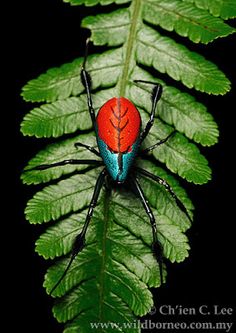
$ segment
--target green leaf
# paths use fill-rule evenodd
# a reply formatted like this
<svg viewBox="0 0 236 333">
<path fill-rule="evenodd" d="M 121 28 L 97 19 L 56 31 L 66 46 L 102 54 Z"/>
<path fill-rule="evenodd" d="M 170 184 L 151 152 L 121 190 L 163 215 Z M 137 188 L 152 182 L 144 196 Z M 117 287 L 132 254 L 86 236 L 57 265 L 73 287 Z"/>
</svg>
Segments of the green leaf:
<svg viewBox="0 0 236 333">
<path fill-rule="evenodd" d="M 84 175 L 75 175 L 68 179 L 60 181 L 57 185 L 51 185 L 45 188 L 41 191 L 35 194 L 33 198 L 28 202 L 25 212 L 26 216 L 30 223 L 35 224 L 39 223 L 48 222 L 51 220 L 55 220 L 71 211 L 75 211 L 81 209 L 90 203 L 92 194 L 95 182 L 94 175 L 94 171 L 91 171 Z"/>
<path fill-rule="evenodd" d="M 138 62 L 146 66 L 153 67 L 162 73 L 166 73 L 175 80 L 180 81 L 189 88 L 194 88 L 197 90 L 211 94 L 225 94 L 230 88 L 230 83 L 222 72 L 212 63 L 208 61 L 198 54 L 190 51 L 182 45 L 178 44 L 168 37 L 163 37 L 153 29 L 146 27 L 140 31 L 138 35 L 137 56 Z"/>
<path fill-rule="evenodd" d="M 172 262 L 179 262 L 183 261 L 187 256 L 188 258 L 188 251 L 190 248 L 188 244 L 188 240 L 186 236 L 180 232 L 180 229 L 176 226 L 172 225 L 172 224 L 168 219 L 164 218 L 163 218 L 159 226 L 159 232 L 161 236 L 162 238 L 163 236 L 163 251 L 165 254 L 166 258 L 167 258 Z"/>
<path fill-rule="evenodd" d="M 81 98 L 72 97 L 65 100 L 56 101 L 56 102 L 49 104 L 42 105 L 40 108 L 33 109 L 30 113 L 25 116 L 21 129 L 24 135 L 34 135 L 37 137 L 56 137 L 60 136 L 65 133 L 69 133 L 74 132 L 79 129 L 84 130 L 91 128 L 92 124 L 90 119 L 87 116 L 87 103 L 86 96 L 80 97 Z"/>
<path fill-rule="evenodd" d="M 63 0 L 64 2 L 69 3 L 72 5 L 82 5 L 84 4 L 86 6 L 94 6 L 98 4 L 104 5 L 108 5 L 113 3 L 120 4 L 124 4 L 129 2 L 132 0 Z"/>
<path fill-rule="evenodd" d="M 80 95 L 80 97 L 70 97 L 64 100 L 60 100 L 49 104 L 45 104 L 38 108 L 33 109 L 32 111 L 25 116 L 21 125 L 21 130 L 24 135 L 35 136 L 40 138 L 43 137 L 58 137 L 64 134 L 73 133 L 80 129 L 81 131 L 91 129 L 92 123 L 90 117 L 88 117 L 88 108 L 86 95 Z M 94 104 L 96 110 L 113 94 L 114 94 L 114 90 L 109 89 L 98 93 L 94 97 Z"/>
<path fill-rule="evenodd" d="M 24 172 L 21 177 L 24 183 L 29 185 L 32 184 L 37 184 L 47 182 L 51 180 L 60 178 L 63 175 L 69 174 L 75 171 L 79 171 L 87 169 L 88 165 L 66 165 L 52 168 L 44 170 L 30 170 L 37 166 L 45 164 L 52 164 L 67 159 L 91 159 L 91 153 L 84 149 L 79 147 L 75 149 L 75 143 L 80 142 L 95 147 L 96 145 L 96 140 L 94 134 L 91 133 L 90 135 L 79 135 L 72 139 L 68 139 L 62 142 L 54 144 L 48 145 L 45 149 L 41 151 L 33 158 L 29 162 Z M 94 159 L 100 159 L 95 156 Z"/>
<path fill-rule="evenodd" d="M 116 46 L 120 45 L 124 43 L 127 37 L 128 33 L 128 29 L 130 26 L 130 13 L 128 9 L 120 9 L 109 14 L 102 14 L 94 16 L 89 16 L 83 19 L 82 24 L 83 27 L 87 28 L 92 30 L 92 36 L 93 42 L 97 45 L 104 45 L 104 41 L 110 46 Z"/>
<path fill-rule="evenodd" d="M 174 87 L 168 86 L 161 80 L 153 80 L 152 76 L 143 70 L 136 68 L 133 73 L 132 77 L 132 81 L 140 79 L 159 83 L 164 87 L 162 97 L 159 103 L 158 103 L 156 116 L 158 116 L 165 122 L 170 125 L 173 125 L 180 132 L 184 133 L 187 137 L 204 146 L 214 145 L 217 141 L 219 133 L 217 125 L 213 119 L 212 115 L 208 113 L 206 107 L 202 104 L 198 102 L 190 95 L 186 93 L 183 93 Z M 151 91 L 149 86 L 145 84 L 140 84 L 136 86 L 130 85 L 129 94 L 129 98 L 138 106 L 150 113 L 151 108 L 150 91 Z"/>
<path fill-rule="evenodd" d="M 26 101 L 39 102 L 45 101 L 48 102 L 53 102 L 59 99 L 65 99 L 71 95 L 76 96 L 84 91 L 84 89 L 80 79 L 80 74 L 82 62 L 81 58 L 70 63 L 63 65 L 59 68 L 53 68 L 48 70 L 47 73 L 40 75 L 37 79 L 31 80 L 22 88 L 22 96 Z M 114 85 L 117 81 L 120 74 L 120 70 L 122 61 L 122 54 L 121 49 L 104 52 L 105 53 L 100 55 L 96 54 L 88 57 L 87 66 L 86 66 L 93 78 L 92 85 L 93 89 L 96 89 L 100 87 L 109 87 Z"/>
<path fill-rule="evenodd" d="M 58 222 L 58 223 L 48 228 L 46 232 L 40 236 L 36 243 L 36 251 L 46 259 L 54 259 L 55 257 L 65 255 L 69 253 L 71 249 L 71 244 L 82 228 L 86 217 L 86 209 L 79 214 L 74 214 L 67 218 Z M 94 227 L 89 230 L 93 231 Z"/>
<path fill-rule="evenodd" d="M 223 73 L 212 63 L 208 61 L 203 57 L 196 53 L 192 52 L 182 45 L 178 44 L 168 37 L 163 37 L 155 30 L 144 25 L 137 32 L 136 56 L 138 62 L 146 66 L 152 66 L 162 73 L 166 73 L 175 80 L 180 81 L 189 88 L 193 88 L 211 94 L 225 94 L 230 88 L 230 83 Z M 83 26 L 92 29 L 92 38 L 95 44 L 100 45 L 107 44 L 111 46 L 118 45 L 127 38 L 124 28 L 128 29 L 127 19 L 128 15 L 127 10 L 121 10 L 121 11 L 113 13 L 111 17 L 104 15 L 93 18 L 88 18 L 83 21 Z M 115 44 L 113 31 L 115 28 L 114 21 L 123 22 L 117 25 L 119 30 L 119 43 Z M 113 29 L 109 28 L 109 24 L 113 25 Z M 123 20 L 115 18 L 122 16 Z M 107 21 L 104 27 L 104 21 Z"/>
<path fill-rule="evenodd" d="M 22 92 L 22 96 L 26 101 L 39 102 L 45 101 L 52 102 L 58 99 L 64 99 L 72 94 L 76 95 L 82 91 L 83 89 L 80 79 L 80 72 L 82 63 L 82 59 L 75 59 L 72 63 L 63 65 L 59 68 L 52 68 L 47 71 L 47 73 L 41 75 L 36 79 L 31 80 L 23 87 Z"/>
<path fill-rule="evenodd" d="M 122 318 L 124 324 L 134 319 L 131 310 L 137 315 L 142 315 L 153 305 L 151 295 L 148 291 L 146 285 L 153 287 L 159 285 L 159 271 L 155 261 L 150 252 L 151 240 L 151 228 L 144 211 L 132 194 L 128 198 L 125 193 L 113 192 L 111 196 L 105 195 L 97 208 L 93 219 L 92 226 L 88 233 L 86 249 L 78 255 L 70 270 L 54 294 L 55 296 L 65 295 L 54 307 L 54 314 L 59 321 L 73 320 L 69 327 L 83 327 L 92 322 L 106 322 L 112 318 L 115 323 L 123 322 L 115 317 Z M 78 215 L 74 215 L 63 221 L 59 222 L 58 228 L 52 227 L 39 239 L 37 249 L 40 254 L 44 254 L 50 248 L 51 258 L 69 252 L 69 245 L 73 244 L 72 239 L 82 226 L 80 219 L 84 217 L 84 212 Z M 179 226 L 172 225 L 172 220 L 154 211 L 160 230 L 160 240 L 163 244 L 166 256 L 172 261 L 182 261 L 188 254 L 189 245 Z M 50 290 L 56 281 L 61 275 L 69 259 L 64 259 L 48 270 L 45 282 L 46 289 Z M 92 297 L 92 302 L 85 301 L 92 292 L 97 302 Z M 135 220 L 130 217 L 130 209 L 138 216 Z M 122 309 L 127 308 L 125 313 L 116 309 Z M 87 324 L 82 319 L 86 318 Z M 102 245 L 103 251 L 99 251 Z M 76 223 L 77 218 L 79 223 Z"/>
<path fill-rule="evenodd" d="M 192 5 L 178 0 L 168 1 L 170 0 L 146 0 L 144 6 L 144 10 L 143 17 L 147 22 L 155 25 L 159 25 L 163 28 L 169 31 L 175 30 L 180 35 L 185 37 L 187 36 L 192 41 L 196 43 L 202 42 L 206 44 L 219 37 L 223 37 L 235 32 L 235 29 L 227 25 L 220 19 L 213 17 L 206 11 L 199 9 Z"/>
<path fill-rule="evenodd" d="M 168 193 L 163 186 L 157 184 L 152 180 L 145 178 L 140 178 L 141 185 L 146 189 L 145 193 L 148 197 L 152 206 L 156 209 L 158 214 L 167 217 L 170 221 L 171 219 L 173 224 L 179 227 L 182 231 L 186 231 L 190 226 L 190 222 L 187 216 L 178 208 L 174 199 L 170 197 Z M 162 178 L 166 180 L 171 187 L 178 198 L 183 204 L 187 210 L 189 215 L 192 217 L 192 211 L 194 207 L 188 196 L 186 192 L 174 178 L 161 168 L 157 166 L 149 161 L 138 159 L 137 165 L 142 168 L 144 168 L 151 173 Z M 123 201 L 123 209 L 125 209 L 125 201 Z M 145 212 L 143 212 L 144 217 L 145 216 Z M 135 215 L 139 216 L 138 214 Z M 118 203 L 121 204 L 121 202 Z"/>
<path fill-rule="evenodd" d="M 219 16 L 223 18 L 223 19 L 227 19 L 236 17 L 236 4 L 235 0 L 182 0 L 189 3 L 193 3 L 199 8 L 209 10 L 209 12 L 213 15 L 217 17 Z"/>
<path fill-rule="evenodd" d="M 165 261 L 181 262 L 187 258 L 190 247 L 185 233 L 190 227 L 194 207 L 182 185 L 170 173 L 174 173 L 183 179 L 196 184 L 206 183 L 211 177 L 211 169 L 197 144 L 204 146 L 214 145 L 218 139 L 218 127 L 205 105 L 196 100 L 195 90 L 216 95 L 225 94 L 230 88 L 230 82 L 217 65 L 199 55 L 194 44 L 187 49 L 184 38 L 182 44 L 175 42 L 175 32 L 195 42 L 208 43 L 219 37 L 224 37 L 235 31 L 216 15 L 226 19 L 235 15 L 235 4 L 228 0 L 155 0 L 64 0 L 72 5 L 84 5 L 89 6 L 113 4 L 114 11 L 107 14 L 102 14 L 102 6 L 97 7 L 97 14 L 83 19 L 82 26 L 90 30 L 93 43 L 104 47 L 104 53 L 88 55 L 86 68 L 91 77 L 91 92 L 95 114 L 106 101 L 115 96 L 128 97 L 140 111 L 143 129 L 149 120 L 152 107 L 151 98 L 154 84 L 137 83 L 137 79 L 162 84 L 163 93 L 157 107 L 153 126 L 140 149 L 146 148 L 166 138 L 171 132 L 176 131 L 168 140 L 151 151 L 136 158 L 132 172 L 138 179 L 155 218 L 157 226 L 157 237 L 162 247 Z M 57 320 L 66 324 L 64 333 L 90 333 L 95 329 L 99 332 L 141 333 L 136 317 L 145 315 L 153 305 L 153 298 L 149 289 L 161 286 L 160 267 L 152 252 L 153 235 L 150 220 L 138 198 L 130 190 L 129 186 L 109 186 L 110 182 L 106 178 L 106 186 L 102 187 L 101 193 L 87 232 L 85 248 L 76 256 L 66 275 L 51 295 L 58 298 L 53 308 L 53 313 Z M 38 166 L 51 164 L 67 160 L 102 160 L 83 147 L 74 146 L 78 142 L 97 148 L 95 132 L 91 130 L 92 126 L 80 73 L 83 59 L 79 58 L 58 68 L 53 68 L 23 86 L 22 96 L 26 101 L 47 103 L 37 105 L 25 116 L 21 126 L 22 134 L 39 138 L 61 138 L 56 143 L 52 142 L 29 161 L 22 175 L 24 184 L 37 184 L 49 182 L 46 187 L 42 188 L 29 200 L 25 211 L 27 220 L 34 225 L 48 222 L 48 227 L 36 242 L 36 251 L 46 259 L 57 259 L 46 274 L 44 285 L 49 294 L 55 286 L 68 266 L 76 238 L 83 228 L 96 181 L 102 168 L 90 164 L 65 165 L 39 170 Z M 159 183 L 142 175 L 139 167 L 166 181 L 181 204 Z M 179 81 L 186 87 L 183 91 L 175 87 L 175 81 Z M 163 264 L 163 279 L 165 283 L 167 271 Z M 168 75 L 172 79 L 171 87 L 166 81 Z M 180 208 L 182 204 L 188 215 Z M 120 8 L 116 4 L 127 4 Z M 166 35 L 165 30 L 174 32 Z M 190 95 L 189 88 L 194 88 Z"/>
<path fill-rule="evenodd" d="M 223 37 L 235 32 L 235 29 L 224 23 L 224 21 L 211 15 L 206 11 L 199 9 L 192 5 L 178 0 L 168 1 L 170 0 L 162 0 L 158 1 L 154 0 L 150 0 L 146 1 L 143 1 L 143 20 L 154 25 L 159 25 L 164 29 L 170 31 L 174 30 L 180 35 L 188 38 L 195 43 L 208 43 L 219 37 Z M 86 27 L 92 30 L 93 34 L 92 35 L 93 41 L 98 45 L 104 45 L 104 39 L 109 46 L 116 46 L 122 44 L 126 39 L 128 33 L 128 29 L 131 23 L 130 18 L 130 11 L 127 9 L 121 9 L 109 14 L 104 14 L 86 17 L 82 22 L 82 26 Z"/>
<path fill-rule="evenodd" d="M 207 182 L 211 179 L 211 170 L 208 165 L 208 163 L 204 156 L 200 154 L 199 149 L 193 144 L 188 142 L 186 138 L 180 134 L 176 134 L 166 142 L 152 151 L 152 155 L 158 160 L 166 164 L 168 169 L 189 181 L 198 184 L 203 184 Z M 159 120 L 155 122 L 150 132 L 148 137 L 146 138 L 144 147 L 152 146 L 157 142 L 168 136 L 172 131 L 169 126 L 166 125 Z M 148 117 L 145 113 L 142 113 L 142 118 L 147 121 Z"/>
</svg>

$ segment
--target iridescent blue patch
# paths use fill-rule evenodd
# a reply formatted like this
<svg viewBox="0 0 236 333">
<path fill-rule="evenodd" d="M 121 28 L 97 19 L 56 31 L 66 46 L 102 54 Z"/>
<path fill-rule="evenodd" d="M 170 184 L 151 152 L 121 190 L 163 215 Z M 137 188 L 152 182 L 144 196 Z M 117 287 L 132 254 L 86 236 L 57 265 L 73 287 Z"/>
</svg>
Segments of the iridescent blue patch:
<svg viewBox="0 0 236 333">
<path fill-rule="evenodd" d="M 134 143 L 130 152 L 124 153 L 122 155 L 122 169 L 120 169 L 119 157 L 119 153 L 114 153 L 110 151 L 104 141 L 97 137 L 97 140 L 100 153 L 109 173 L 114 180 L 118 182 L 124 182 L 126 179 L 130 168 L 137 154 L 139 146 L 139 140 L 138 140 Z"/>
</svg>

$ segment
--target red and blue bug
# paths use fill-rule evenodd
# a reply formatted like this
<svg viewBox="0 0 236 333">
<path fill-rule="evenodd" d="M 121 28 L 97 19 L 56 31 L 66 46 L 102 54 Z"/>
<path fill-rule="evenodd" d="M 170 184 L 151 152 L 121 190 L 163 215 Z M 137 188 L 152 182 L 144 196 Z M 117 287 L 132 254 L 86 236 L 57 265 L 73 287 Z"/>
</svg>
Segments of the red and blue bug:
<svg viewBox="0 0 236 333">
<path fill-rule="evenodd" d="M 135 106 L 127 99 L 123 97 L 118 98 L 114 97 L 105 103 L 100 109 L 96 118 L 96 129 L 97 141 L 100 153 L 110 175 L 116 183 L 123 183 L 126 179 L 130 168 L 137 154 L 140 140 L 139 138 L 141 123 L 141 118 L 139 113 Z"/>
<path fill-rule="evenodd" d="M 55 290 L 65 276 L 77 254 L 84 248 L 86 233 L 98 200 L 99 194 L 107 178 L 118 184 L 128 183 L 140 199 L 151 223 L 153 240 L 152 247 L 155 256 L 160 267 L 161 283 L 162 281 L 162 248 L 157 237 L 157 228 L 154 215 L 137 178 L 137 173 L 149 178 L 156 182 L 165 188 L 175 200 L 179 208 L 184 211 L 187 216 L 191 220 L 185 207 L 177 197 L 168 183 L 163 179 L 135 165 L 135 160 L 137 156 L 142 156 L 167 141 L 174 132 L 167 137 L 152 146 L 145 149 L 141 149 L 141 145 L 148 134 L 153 124 L 157 105 L 162 93 L 162 86 L 159 84 L 141 80 L 135 80 L 135 84 L 151 84 L 153 87 L 151 96 L 152 106 L 150 118 L 142 130 L 140 113 L 131 101 L 123 97 L 114 97 L 107 101 L 100 109 L 97 115 L 95 115 L 91 93 L 91 79 L 89 74 L 85 68 L 86 60 L 85 56 L 81 72 L 81 80 L 87 96 L 88 108 L 96 136 L 98 149 L 78 142 L 75 146 L 84 147 L 97 156 L 101 157 L 101 161 L 95 159 L 81 160 L 74 159 L 66 160 L 50 164 L 40 165 L 30 170 L 44 170 L 49 168 L 62 166 L 68 164 L 83 164 L 97 166 L 105 166 L 98 176 L 83 228 L 81 232 L 76 237 L 74 241 L 70 260 L 63 274 L 51 291 L 51 293 Z"/>
</svg>

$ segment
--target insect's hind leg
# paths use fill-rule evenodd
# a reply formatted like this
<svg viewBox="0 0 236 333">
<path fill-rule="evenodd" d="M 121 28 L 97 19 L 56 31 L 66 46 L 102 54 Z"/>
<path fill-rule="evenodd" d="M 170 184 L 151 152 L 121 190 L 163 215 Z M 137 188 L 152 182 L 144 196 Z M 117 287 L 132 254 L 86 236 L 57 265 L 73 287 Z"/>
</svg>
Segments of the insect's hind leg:
<svg viewBox="0 0 236 333">
<path fill-rule="evenodd" d="M 155 113 L 158 101 L 160 100 L 162 93 L 163 89 L 161 85 L 161 84 L 143 80 L 134 80 L 135 83 L 143 83 L 153 85 L 153 89 L 151 95 L 152 106 L 151 111 L 150 117 L 145 127 L 141 133 L 140 136 L 140 146 L 141 144 L 148 134 L 154 122 Z"/>
<path fill-rule="evenodd" d="M 131 185 L 140 199 L 147 214 L 151 223 L 153 240 L 152 247 L 153 253 L 159 265 L 160 273 L 160 281 L 162 285 L 163 283 L 163 251 L 162 246 L 158 240 L 157 235 L 157 228 L 155 218 L 151 209 L 146 199 L 142 189 L 136 177 L 132 176 L 131 175 L 130 181 Z"/>
<path fill-rule="evenodd" d="M 85 245 L 85 236 L 95 208 L 97 204 L 98 198 L 105 179 L 107 173 L 106 169 L 103 169 L 99 175 L 99 176 L 96 182 L 93 194 L 88 210 L 85 222 L 82 230 L 76 237 L 73 244 L 71 257 L 69 262 L 64 272 L 61 277 L 52 289 L 50 293 L 50 295 L 51 295 L 61 282 L 63 280 L 71 266 L 75 258 L 78 254 L 78 253 L 82 251 Z"/>
</svg>

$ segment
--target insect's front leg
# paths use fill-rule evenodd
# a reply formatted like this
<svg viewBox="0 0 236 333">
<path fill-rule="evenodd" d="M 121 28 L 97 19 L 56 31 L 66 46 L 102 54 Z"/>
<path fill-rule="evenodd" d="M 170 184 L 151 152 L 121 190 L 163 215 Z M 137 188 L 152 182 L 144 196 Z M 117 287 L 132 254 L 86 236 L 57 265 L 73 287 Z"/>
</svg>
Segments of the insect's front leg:
<svg viewBox="0 0 236 333">
<path fill-rule="evenodd" d="M 162 87 L 160 84 L 147 81 L 143 80 L 134 80 L 135 83 L 141 83 L 150 84 L 154 86 L 152 92 L 151 97 L 152 103 L 152 107 L 150 117 L 145 127 L 141 133 L 140 136 L 140 146 L 141 144 L 148 134 L 154 122 L 155 113 L 158 101 L 160 100 L 162 93 Z"/>
<path fill-rule="evenodd" d="M 93 125 L 94 131 L 96 127 L 96 122 L 95 111 L 93 105 L 93 103 L 91 93 L 92 81 L 90 76 L 86 69 L 86 65 L 88 49 L 89 39 L 86 42 L 86 46 L 84 59 L 81 71 L 81 81 L 85 89 L 87 96 L 87 102 L 90 115 Z"/>
</svg>

